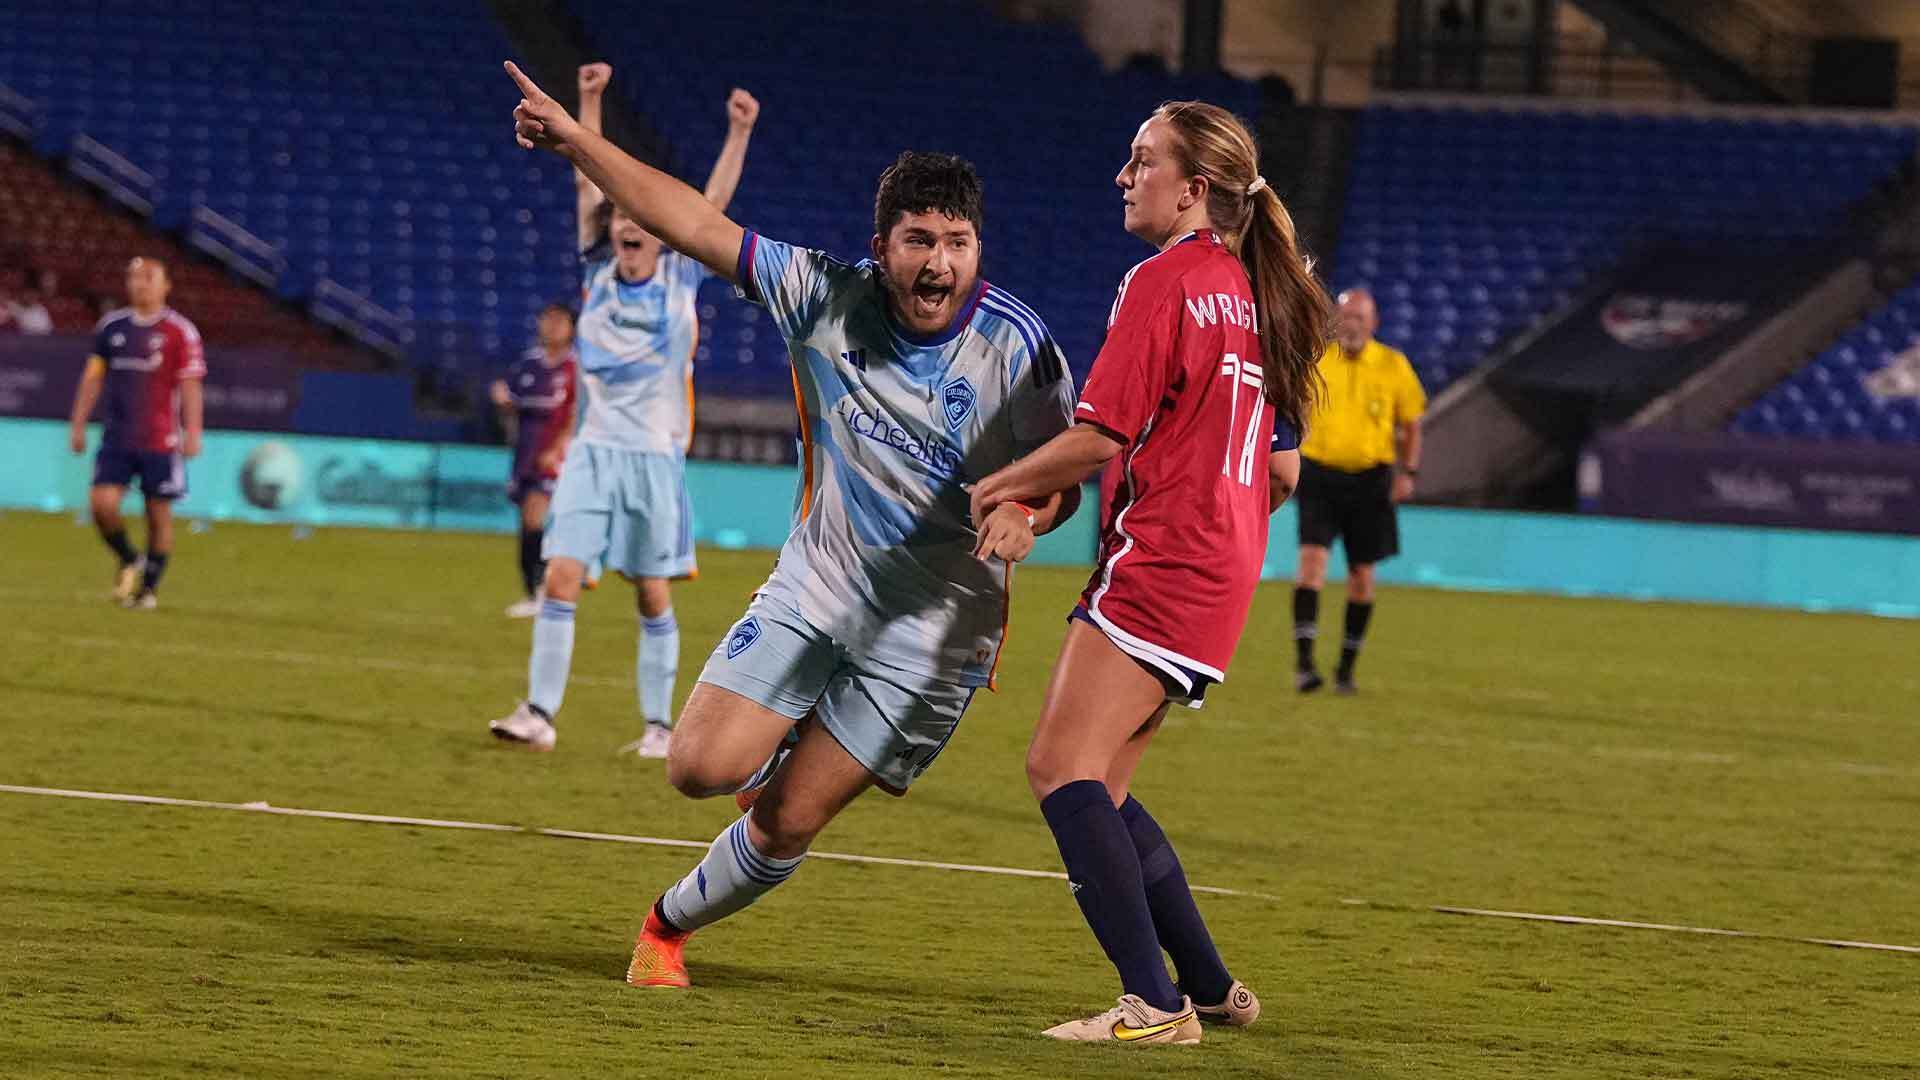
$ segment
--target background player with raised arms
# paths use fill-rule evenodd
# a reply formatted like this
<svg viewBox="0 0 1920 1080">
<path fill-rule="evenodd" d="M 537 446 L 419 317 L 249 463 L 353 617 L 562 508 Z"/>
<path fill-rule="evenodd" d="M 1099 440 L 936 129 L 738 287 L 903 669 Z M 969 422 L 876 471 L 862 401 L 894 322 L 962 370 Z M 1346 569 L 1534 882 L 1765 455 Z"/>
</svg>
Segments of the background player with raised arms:
<svg viewBox="0 0 1920 1080">
<path fill-rule="evenodd" d="M 691 514 L 683 468 L 693 420 L 692 361 L 698 332 L 697 289 L 710 273 L 698 260 L 664 246 L 660 238 L 610 203 L 585 174 L 576 172 L 577 216 L 583 273 L 582 306 L 574 337 L 580 377 L 586 388 L 586 410 L 558 478 L 541 553 L 547 560 L 543 595 L 534 625 L 527 700 L 489 727 L 496 737 L 536 750 L 550 750 L 558 737 L 553 723 L 564 697 L 573 649 L 575 608 L 587 569 L 603 565 L 635 582 L 640 622 L 636 660 L 637 703 L 645 723 L 642 737 L 627 746 L 648 759 L 667 755 L 680 640 L 668 582 L 695 573 Z M 703 195 L 716 212 L 728 205 L 738 184 L 759 105 L 750 94 L 735 88 L 726 104 L 730 128 Z M 583 129 L 598 134 L 610 65 L 583 65 L 578 74 Z"/>
<path fill-rule="evenodd" d="M 1197 706 L 1208 685 L 1223 679 L 1245 623 L 1267 548 L 1268 516 L 1298 474 L 1297 433 L 1319 390 L 1315 364 L 1326 337 L 1329 301 L 1298 248 L 1290 215 L 1257 171 L 1258 150 L 1247 128 L 1224 109 L 1200 101 L 1163 104 L 1140 128 L 1120 175 L 1126 230 L 1159 250 L 1123 277 L 1105 341 L 1077 407 L 1077 425 L 1020 462 L 983 480 L 972 493 L 975 515 L 1079 481 L 1104 467 L 1100 560 L 1070 623 L 1029 752 L 1027 771 L 1086 921 L 1121 977 L 1123 992 L 1114 1010 L 1047 1030 L 1061 1040 L 1198 1043 L 1201 1018 L 1239 1026 L 1258 1016 L 1258 1000 L 1229 974 L 1193 901 L 1178 859 L 1157 822 L 1129 791 L 1134 771 L 1172 701 Z M 1180 982 L 1169 980 L 1162 949 L 1171 955 Z"/>
<path fill-rule="evenodd" d="M 690 189 L 630 158 L 584 128 L 509 63 L 525 97 L 515 112 L 519 142 L 562 152 L 627 211 L 765 306 L 789 346 L 804 446 L 799 513 L 771 576 L 709 659 L 671 741 L 668 778 L 690 797 L 721 795 L 764 783 L 748 813 L 719 835 L 696 868 L 653 903 L 635 947 L 627 981 L 639 985 L 688 986 L 682 950 L 688 934 L 746 906 L 788 878 L 826 822 L 872 785 L 902 793 L 945 748 L 977 688 L 990 683 L 1005 629 L 1011 562 L 1026 557 L 1035 536 L 1071 511 L 1072 484 L 970 522 L 965 486 L 1069 427 L 1073 382 L 1042 321 L 1020 301 L 979 278 L 981 189 L 971 165 L 950 155 L 904 152 L 879 180 L 870 260 L 851 265 L 744 230 Z"/>
<path fill-rule="evenodd" d="M 573 350 L 574 322 L 571 310 L 557 302 L 542 309 L 537 324 L 539 344 L 526 352 L 490 390 L 493 403 L 502 411 L 514 448 L 507 495 L 520 511 L 519 562 L 524 597 L 507 608 L 506 615 L 515 618 L 533 618 L 539 613 L 544 565 L 541 550 L 547 512 L 576 419 L 578 394 L 578 370 Z"/>
<path fill-rule="evenodd" d="M 129 262 L 125 276 L 130 306 L 107 313 L 96 325 L 94 349 L 76 391 L 70 422 L 70 446 L 75 454 L 85 453 L 87 421 L 104 392 L 103 434 L 96 458 L 90 493 L 91 512 L 99 533 L 118 561 L 113 598 L 124 606 L 150 610 L 157 606 L 156 594 L 173 548 L 172 502 L 188 492 L 184 461 L 200 453 L 203 423 L 202 380 L 206 373 L 202 341 L 195 325 L 166 304 L 170 282 L 164 262 L 140 255 Z M 139 555 L 128 541 L 120 507 L 129 484 L 138 480 L 148 528 L 146 556 Z"/>
</svg>

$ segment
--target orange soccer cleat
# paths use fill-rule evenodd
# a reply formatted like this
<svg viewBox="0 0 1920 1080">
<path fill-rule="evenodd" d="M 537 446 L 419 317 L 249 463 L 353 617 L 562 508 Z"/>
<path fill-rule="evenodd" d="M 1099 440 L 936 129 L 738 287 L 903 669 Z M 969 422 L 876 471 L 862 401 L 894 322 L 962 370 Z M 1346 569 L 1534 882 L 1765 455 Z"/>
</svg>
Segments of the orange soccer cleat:
<svg viewBox="0 0 1920 1080">
<path fill-rule="evenodd" d="M 692 933 L 674 930 L 665 924 L 651 907 L 636 941 L 625 980 L 631 986 L 687 988 L 690 984 L 683 956 L 683 946 Z"/>
</svg>

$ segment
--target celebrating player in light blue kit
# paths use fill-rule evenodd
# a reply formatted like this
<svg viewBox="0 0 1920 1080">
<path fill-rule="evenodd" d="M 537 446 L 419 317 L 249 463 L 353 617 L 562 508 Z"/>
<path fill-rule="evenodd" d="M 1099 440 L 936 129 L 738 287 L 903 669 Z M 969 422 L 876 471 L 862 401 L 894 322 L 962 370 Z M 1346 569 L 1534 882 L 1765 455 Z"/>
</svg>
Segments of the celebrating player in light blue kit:
<svg viewBox="0 0 1920 1080">
<path fill-rule="evenodd" d="M 621 208 L 683 252 L 735 281 L 745 296 L 764 305 L 789 346 L 805 453 L 797 520 L 771 576 L 710 657 L 670 743 L 668 778 L 694 798 L 742 791 L 751 810 L 718 837 L 700 864 L 652 905 L 626 975 L 633 985 L 688 986 L 682 950 L 688 934 L 746 906 L 790 876 L 825 823 L 871 785 L 902 793 L 944 749 L 977 688 L 990 683 L 1004 633 L 1012 562 L 1027 556 L 1035 537 L 1071 512 L 1076 492 L 1056 493 L 1037 505 L 1005 504 L 974 527 L 965 486 L 1069 428 L 1075 397 L 1063 358 L 1036 314 L 978 276 L 982 191 L 970 164 L 949 155 L 905 153 L 879 179 L 871 260 L 852 265 L 745 231 L 690 188 L 630 158 L 578 123 L 509 63 L 525 96 L 515 113 L 520 144 L 552 149 L 571 160 Z"/>
<path fill-rule="evenodd" d="M 568 449 L 552 499 L 552 519 L 543 540 L 544 590 L 534 625 L 527 701 L 489 726 L 495 737 L 535 750 L 552 750 L 572 656 L 576 605 L 587 568 L 602 565 L 635 581 L 641 622 L 636 667 L 639 707 L 645 723 L 643 738 L 627 745 L 642 757 L 666 758 L 679 647 L 669 580 L 691 576 L 695 566 L 683 461 L 693 425 L 691 367 L 697 333 L 696 292 L 710 272 L 607 202 L 586 175 L 576 172 L 579 239 L 583 265 L 583 298 L 574 341 L 587 404 L 579 432 Z M 759 103 L 737 88 L 727 102 L 730 131 L 707 184 L 704 199 L 716 214 L 728 204 L 740 178 Z M 580 68 L 581 126 L 598 134 L 603 94 L 612 72 L 609 65 L 597 62 Z"/>
</svg>

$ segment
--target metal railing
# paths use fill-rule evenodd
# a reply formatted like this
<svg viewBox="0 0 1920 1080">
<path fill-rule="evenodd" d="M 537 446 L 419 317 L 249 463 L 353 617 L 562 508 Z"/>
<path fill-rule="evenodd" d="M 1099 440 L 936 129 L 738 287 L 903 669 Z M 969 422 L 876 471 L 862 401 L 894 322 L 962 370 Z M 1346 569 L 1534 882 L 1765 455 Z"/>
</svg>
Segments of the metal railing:
<svg viewBox="0 0 1920 1080">
<path fill-rule="evenodd" d="M 40 108 L 36 103 L 0 83 L 0 129 L 29 142 L 37 132 L 41 123 Z"/>
<path fill-rule="evenodd" d="M 329 278 L 323 278 L 313 286 L 307 309 L 319 321 L 341 331 L 362 344 L 395 360 L 403 359 L 411 336 L 404 320 L 365 297 L 348 289 Z"/>
<path fill-rule="evenodd" d="M 82 133 L 74 137 L 68 161 L 69 171 L 99 188 L 110 197 L 144 216 L 152 217 L 156 184 L 152 174 L 138 167 L 115 151 Z"/>
<path fill-rule="evenodd" d="M 192 246 L 212 256 L 237 273 L 272 291 L 287 266 L 285 255 L 272 245 L 219 213 L 202 205 L 192 208 L 187 229 L 187 240 Z"/>
</svg>

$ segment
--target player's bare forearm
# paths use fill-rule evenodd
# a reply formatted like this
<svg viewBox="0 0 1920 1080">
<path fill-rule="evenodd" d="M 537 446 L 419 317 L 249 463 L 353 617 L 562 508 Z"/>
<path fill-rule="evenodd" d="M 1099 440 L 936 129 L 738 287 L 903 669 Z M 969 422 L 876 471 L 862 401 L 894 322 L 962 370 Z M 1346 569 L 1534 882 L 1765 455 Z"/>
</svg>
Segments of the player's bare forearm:
<svg viewBox="0 0 1920 1080">
<path fill-rule="evenodd" d="M 100 372 L 98 364 L 90 362 L 77 388 L 70 416 L 70 424 L 75 431 L 82 431 L 89 420 L 96 405 L 104 380 L 104 375 Z"/>
<path fill-rule="evenodd" d="M 1398 425 L 1396 429 L 1396 447 L 1398 463 L 1403 470 L 1415 471 L 1419 470 L 1423 442 L 1421 425 L 1418 419 Z"/>
<path fill-rule="evenodd" d="M 729 134 L 706 185 L 704 196 L 716 209 L 724 210 L 729 204 L 736 190 L 743 171 L 747 148 L 751 137 L 751 129 L 733 129 Z"/>
<path fill-rule="evenodd" d="M 727 104 L 729 119 L 729 133 L 704 189 L 704 197 L 718 209 L 723 210 L 729 205 L 740 181 L 753 128 L 757 120 L 759 105 L 750 93 L 736 88 L 732 91 Z"/>
<path fill-rule="evenodd" d="M 1038 504 L 1031 504 L 1034 517 L 1033 529 L 1036 536 L 1049 533 L 1072 517 L 1080 503 L 1080 488 L 1076 485 L 1052 494 Z"/>
<path fill-rule="evenodd" d="M 1270 513 L 1277 512 L 1297 488 L 1300 471 L 1300 455 L 1296 449 L 1270 453 L 1268 469 Z"/>
<path fill-rule="evenodd" d="M 195 377 L 180 381 L 181 418 L 184 431 L 184 451 L 188 457 L 197 456 L 200 448 L 203 431 L 204 402 L 202 381 Z"/>
<path fill-rule="evenodd" d="M 603 130 L 603 111 L 605 87 L 612 74 L 610 66 L 603 63 L 582 65 L 578 72 L 579 122 L 582 128 L 599 135 Z M 598 239 L 594 221 L 597 210 L 605 197 L 584 174 L 576 168 L 573 173 L 576 191 L 576 217 L 578 244 L 581 250 L 591 247 Z"/>
<path fill-rule="evenodd" d="M 1090 424 L 1078 424 L 1048 441 L 1040 448 L 982 480 L 973 490 L 974 519 L 979 520 L 1006 501 L 1017 501 L 1032 506 L 1039 501 L 1070 491 L 1077 492 L 1079 486 L 1119 453 L 1123 445 L 1102 429 Z"/>
</svg>

